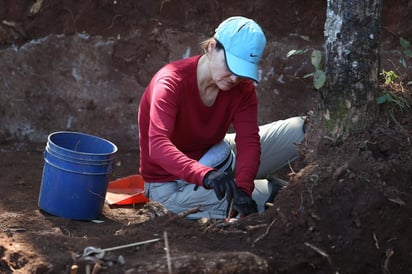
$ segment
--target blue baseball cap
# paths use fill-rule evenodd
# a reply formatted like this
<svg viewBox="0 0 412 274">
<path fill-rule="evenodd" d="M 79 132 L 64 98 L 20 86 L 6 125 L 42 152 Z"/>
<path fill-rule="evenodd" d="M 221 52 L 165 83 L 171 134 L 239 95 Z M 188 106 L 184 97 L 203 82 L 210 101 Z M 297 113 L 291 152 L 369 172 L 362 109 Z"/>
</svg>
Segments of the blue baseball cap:
<svg viewBox="0 0 412 274">
<path fill-rule="evenodd" d="M 225 20 L 216 28 L 214 38 L 223 45 L 227 66 L 231 73 L 240 77 L 248 78 L 258 82 L 258 64 L 263 54 L 266 43 L 266 38 L 260 26 L 254 20 L 239 16 L 234 16 Z"/>
</svg>

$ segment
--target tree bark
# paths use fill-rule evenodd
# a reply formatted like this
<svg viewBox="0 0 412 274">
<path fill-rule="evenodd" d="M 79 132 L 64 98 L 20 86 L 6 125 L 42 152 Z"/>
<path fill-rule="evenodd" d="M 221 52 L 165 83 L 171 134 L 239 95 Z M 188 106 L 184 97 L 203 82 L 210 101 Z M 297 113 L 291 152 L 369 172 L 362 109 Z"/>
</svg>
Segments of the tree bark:
<svg viewBox="0 0 412 274">
<path fill-rule="evenodd" d="M 320 89 L 321 100 L 318 112 L 319 116 L 331 137 L 335 139 L 343 138 L 344 139 L 356 131 L 365 129 L 377 119 L 377 105 L 376 100 L 379 86 L 378 77 L 380 66 L 380 44 L 382 9 L 383 0 L 327 0 L 327 12 L 324 32 L 325 36 L 325 69 L 327 79 L 324 88 Z"/>
</svg>

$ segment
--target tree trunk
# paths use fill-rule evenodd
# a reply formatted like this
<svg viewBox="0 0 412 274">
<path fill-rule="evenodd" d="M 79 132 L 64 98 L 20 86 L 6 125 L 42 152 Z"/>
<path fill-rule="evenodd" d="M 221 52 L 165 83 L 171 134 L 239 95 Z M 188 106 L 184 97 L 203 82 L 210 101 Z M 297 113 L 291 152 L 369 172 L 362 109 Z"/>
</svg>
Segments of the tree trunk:
<svg viewBox="0 0 412 274">
<path fill-rule="evenodd" d="M 325 86 L 320 90 L 321 98 L 319 116 L 331 137 L 335 139 L 345 138 L 355 131 L 366 129 L 377 117 L 377 105 L 376 100 L 379 86 L 378 77 L 380 62 L 380 43 L 382 8 L 383 0 L 327 0 L 327 12 L 324 32 L 326 41 L 326 56 L 325 64 L 327 80 Z"/>
</svg>

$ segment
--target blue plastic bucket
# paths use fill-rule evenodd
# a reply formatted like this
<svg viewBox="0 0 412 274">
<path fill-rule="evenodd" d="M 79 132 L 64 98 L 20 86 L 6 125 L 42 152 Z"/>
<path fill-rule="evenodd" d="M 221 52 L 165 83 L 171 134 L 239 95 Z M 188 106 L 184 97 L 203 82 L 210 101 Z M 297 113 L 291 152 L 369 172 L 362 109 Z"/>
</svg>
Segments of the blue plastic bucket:
<svg viewBox="0 0 412 274">
<path fill-rule="evenodd" d="M 105 199 L 107 188 L 114 165 L 117 149 L 116 145 L 109 141 L 95 136 L 76 132 L 60 131 L 49 135 L 46 147 L 44 153 L 44 164 L 38 204 L 41 209 L 48 213 L 61 217 L 79 220 L 89 220 L 98 219 L 101 214 Z"/>
</svg>

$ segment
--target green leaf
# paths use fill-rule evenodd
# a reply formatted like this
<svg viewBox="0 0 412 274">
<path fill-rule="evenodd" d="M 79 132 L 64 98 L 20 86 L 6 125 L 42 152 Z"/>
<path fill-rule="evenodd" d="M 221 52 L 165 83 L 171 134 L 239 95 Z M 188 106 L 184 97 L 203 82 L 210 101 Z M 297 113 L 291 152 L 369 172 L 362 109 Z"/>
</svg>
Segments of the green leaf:
<svg viewBox="0 0 412 274">
<path fill-rule="evenodd" d="M 393 70 L 387 71 L 383 70 L 382 75 L 384 76 L 385 80 L 385 84 L 388 85 L 393 83 L 395 79 L 399 78 L 399 77 Z"/>
<path fill-rule="evenodd" d="M 377 104 L 379 104 L 379 105 L 384 103 L 388 101 L 388 95 L 389 94 L 385 93 L 383 95 L 377 98 Z"/>
<path fill-rule="evenodd" d="M 399 61 L 400 61 L 401 65 L 405 68 L 407 68 L 407 64 L 405 60 L 405 58 L 401 57 Z"/>
<path fill-rule="evenodd" d="M 400 40 L 400 44 L 404 49 L 408 49 L 410 44 L 411 43 L 407 40 L 401 37 Z"/>
<path fill-rule="evenodd" d="M 405 49 L 404 51 L 407 56 L 411 58 L 412 58 L 412 51 L 409 49 Z"/>
<path fill-rule="evenodd" d="M 311 55 L 311 62 L 313 66 L 317 69 L 319 69 L 320 64 L 322 59 L 322 55 L 320 51 L 318 50 L 313 50 L 312 54 Z"/>
<path fill-rule="evenodd" d="M 313 79 L 313 84 L 315 88 L 317 90 L 323 87 L 323 86 L 326 81 L 326 75 L 324 71 L 317 69 L 314 74 Z"/>
</svg>

